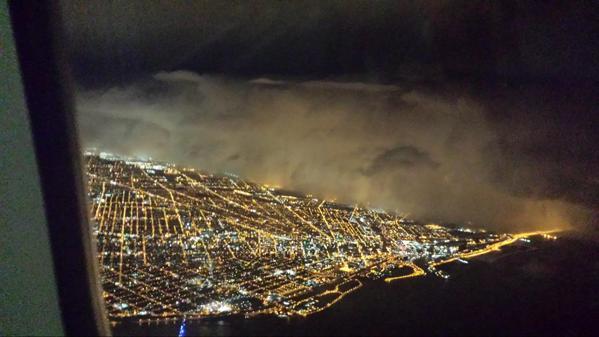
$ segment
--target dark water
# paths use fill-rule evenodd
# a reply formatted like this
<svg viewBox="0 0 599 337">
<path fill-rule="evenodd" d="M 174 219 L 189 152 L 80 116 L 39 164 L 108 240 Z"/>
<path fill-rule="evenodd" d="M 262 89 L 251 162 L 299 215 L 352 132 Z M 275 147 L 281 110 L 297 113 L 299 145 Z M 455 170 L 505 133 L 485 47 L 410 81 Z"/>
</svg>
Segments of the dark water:
<svg viewBox="0 0 599 337">
<path fill-rule="evenodd" d="M 472 261 L 468 264 L 454 263 L 444 268 L 452 275 L 448 281 L 430 275 L 387 284 L 380 280 L 370 282 L 329 309 L 306 318 L 283 319 L 275 317 L 261 317 L 252 319 L 234 318 L 190 322 L 187 326 L 187 336 L 240 335 L 458 335 L 557 335 L 564 336 L 599 335 L 599 244 L 575 238 L 561 238 L 555 241 L 536 239 L 530 244 L 505 247 L 502 252 L 490 254 Z M 146 326 L 124 323 L 115 328 L 115 335 L 178 335 L 179 325 Z"/>
</svg>

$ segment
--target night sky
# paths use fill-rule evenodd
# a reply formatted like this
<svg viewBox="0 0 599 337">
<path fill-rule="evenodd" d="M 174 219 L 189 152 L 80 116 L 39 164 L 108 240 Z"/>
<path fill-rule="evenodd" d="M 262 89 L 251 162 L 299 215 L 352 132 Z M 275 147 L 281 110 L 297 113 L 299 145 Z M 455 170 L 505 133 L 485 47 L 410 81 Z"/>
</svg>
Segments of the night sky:
<svg viewBox="0 0 599 337">
<path fill-rule="evenodd" d="M 67 51 L 76 85 L 80 130 L 84 144 L 121 153 L 154 157 L 217 172 L 232 172 L 259 182 L 272 183 L 349 203 L 358 202 L 392 210 L 397 209 L 424 220 L 470 222 L 494 228 L 596 226 L 599 201 L 598 58 L 599 10 L 594 1 L 298 1 L 199 2 L 169 1 L 63 1 Z"/>
</svg>

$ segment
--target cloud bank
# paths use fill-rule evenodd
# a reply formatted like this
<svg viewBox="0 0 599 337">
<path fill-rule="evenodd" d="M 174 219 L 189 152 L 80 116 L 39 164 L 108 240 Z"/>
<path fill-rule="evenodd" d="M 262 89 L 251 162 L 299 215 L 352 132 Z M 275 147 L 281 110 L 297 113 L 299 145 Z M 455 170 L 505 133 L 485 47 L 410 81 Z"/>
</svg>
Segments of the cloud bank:
<svg viewBox="0 0 599 337">
<path fill-rule="evenodd" d="M 530 191 L 522 192 L 526 181 L 521 182 L 517 190 L 505 181 L 515 165 L 506 165 L 506 160 L 517 161 L 520 156 L 506 157 L 502 123 L 489 117 L 485 104 L 466 94 L 446 94 L 392 85 L 324 81 L 292 82 L 263 78 L 247 81 L 177 71 L 159 73 L 149 80 L 106 90 L 80 90 L 77 99 L 78 120 L 84 145 L 128 155 L 151 157 L 213 172 L 230 172 L 257 182 L 280 186 L 348 203 L 355 203 L 404 212 L 417 219 L 448 222 L 467 222 L 499 229 L 519 229 L 573 226 L 589 214 L 584 208 L 559 195 L 550 195 L 530 185 Z M 532 164 L 525 168 L 527 174 L 539 180 L 534 173 L 538 166 Z"/>
</svg>

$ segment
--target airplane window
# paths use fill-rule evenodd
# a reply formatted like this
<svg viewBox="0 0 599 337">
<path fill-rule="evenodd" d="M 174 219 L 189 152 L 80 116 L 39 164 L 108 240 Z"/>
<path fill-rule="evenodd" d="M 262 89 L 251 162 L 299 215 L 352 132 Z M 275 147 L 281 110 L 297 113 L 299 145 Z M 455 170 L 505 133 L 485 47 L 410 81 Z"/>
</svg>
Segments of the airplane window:
<svg viewBox="0 0 599 337">
<path fill-rule="evenodd" d="M 314 2 L 124 1 L 65 1 L 58 5 L 73 106 L 81 162 L 80 173 L 93 245 L 87 250 L 96 264 L 103 308 L 114 335 L 492 335 L 591 335 L 597 331 L 592 323 L 599 273 L 589 257 L 599 256 L 597 241 L 597 108 L 593 100 L 598 73 L 592 35 L 595 24 L 584 1 L 563 3 L 456 1 L 435 2 L 339 1 Z"/>
</svg>

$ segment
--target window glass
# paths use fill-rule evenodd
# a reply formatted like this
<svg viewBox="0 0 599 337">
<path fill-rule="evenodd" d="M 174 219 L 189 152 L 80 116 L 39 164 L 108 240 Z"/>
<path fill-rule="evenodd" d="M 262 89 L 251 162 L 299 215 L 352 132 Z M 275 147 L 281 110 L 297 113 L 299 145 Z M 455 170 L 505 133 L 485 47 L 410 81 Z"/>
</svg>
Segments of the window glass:
<svg viewBox="0 0 599 337">
<path fill-rule="evenodd" d="M 577 238 L 561 239 L 565 229 L 591 227 L 597 192 L 596 112 L 590 80 L 598 75 L 592 47 L 587 48 L 591 25 L 583 6 L 538 3 L 334 1 L 323 2 L 117 1 L 62 1 L 70 69 L 75 82 L 77 121 L 84 153 L 90 216 L 97 247 L 106 311 L 116 334 L 249 335 L 515 334 L 585 333 L 592 304 L 586 292 L 596 288 L 596 274 L 578 259 Z M 564 274 L 578 275 L 565 287 Z M 588 244 L 592 256 L 599 256 L 596 245 Z"/>
</svg>

